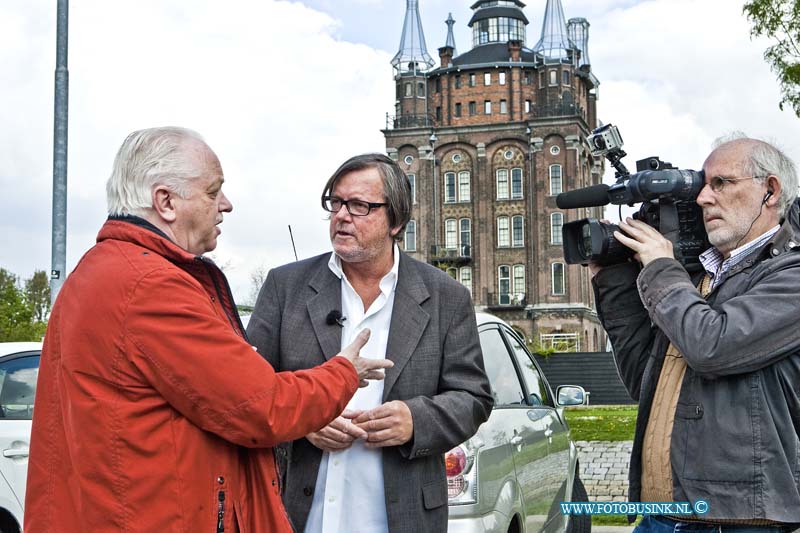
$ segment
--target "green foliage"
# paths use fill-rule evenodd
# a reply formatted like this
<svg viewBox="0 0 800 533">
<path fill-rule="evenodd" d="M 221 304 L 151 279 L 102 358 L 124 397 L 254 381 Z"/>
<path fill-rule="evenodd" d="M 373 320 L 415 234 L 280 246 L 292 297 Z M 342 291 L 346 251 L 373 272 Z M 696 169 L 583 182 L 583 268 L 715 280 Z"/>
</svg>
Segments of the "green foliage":
<svg viewBox="0 0 800 533">
<path fill-rule="evenodd" d="M 50 281 L 46 272 L 42 270 L 37 270 L 31 278 L 25 281 L 25 295 L 28 301 L 33 307 L 35 320 L 39 322 L 44 322 L 50 310 L 51 300 Z"/>
<path fill-rule="evenodd" d="M 42 339 L 47 325 L 43 320 L 37 319 L 37 303 L 31 300 L 26 292 L 20 288 L 18 278 L 4 268 L 0 268 L 0 342 L 25 341 L 38 341 Z M 35 276 L 26 282 L 26 287 L 30 281 L 31 287 L 36 287 Z M 49 287 L 47 293 L 49 300 Z M 34 295 L 39 294 L 34 291 Z"/>
<path fill-rule="evenodd" d="M 782 97 L 779 107 L 782 111 L 787 103 L 800 118 L 800 0 L 751 0 L 744 4 L 743 11 L 752 25 L 751 37 L 765 36 L 776 42 L 765 51 L 764 58 L 776 74 L 781 87 Z"/>
<path fill-rule="evenodd" d="M 528 339 L 526 343 L 529 350 L 532 354 L 537 355 L 546 359 L 553 355 L 556 351 L 553 346 L 544 347 L 538 340 Z"/>
<path fill-rule="evenodd" d="M 600 441 L 620 441 L 633 440 L 635 425 L 638 409 L 636 405 L 628 406 L 591 406 L 566 408 L 565 413 L 567 421 L 570 427 L 573 440 Z"/>
</svg>

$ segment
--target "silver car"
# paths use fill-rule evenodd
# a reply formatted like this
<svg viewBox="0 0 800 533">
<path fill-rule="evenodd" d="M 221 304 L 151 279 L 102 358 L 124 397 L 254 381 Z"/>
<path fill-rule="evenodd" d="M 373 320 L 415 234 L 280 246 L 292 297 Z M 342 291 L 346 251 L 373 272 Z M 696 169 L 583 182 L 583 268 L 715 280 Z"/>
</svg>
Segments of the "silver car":
<svg viewBox="0 0 800 533">
<path fill-rule="evenodd" d="M 554 532 L 589 533 L 592 519 L 586 515 L 570 517 L 562 514 L 559 503 L 563 501 L 587 501 L 586 491 L 578 476 L 577 450 L 570 437 L 570 431 L 564 417 L 563 406 L 583 404 L 585 391 L 578 386 L 560 386 L 554 396 L 540 369 L 518 335 L 507 323 L 491 315 L 478 312 L 477 319 L 486 370 L 492 386 L 495 404 L 490 416 L 473 437 L 446 454 L 449 498 L 449 533 L 511 533 Z"/>
<path fill-rule="evenodd" d="M 0 450 L 2 454 L 0 458 L 0 533 L 18 533 L 21 529 L 26 484 L 30 433 L 34 399 L 42 344 L 37 342 L 10 342 L 0 344 Z"/>
</svg>

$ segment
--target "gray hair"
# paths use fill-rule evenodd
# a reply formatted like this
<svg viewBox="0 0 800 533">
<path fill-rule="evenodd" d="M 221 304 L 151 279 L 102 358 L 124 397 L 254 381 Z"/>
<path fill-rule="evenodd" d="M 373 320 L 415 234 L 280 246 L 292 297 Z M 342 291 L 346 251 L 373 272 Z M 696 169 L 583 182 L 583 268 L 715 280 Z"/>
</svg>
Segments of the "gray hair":
<svg viewBox="0 0 800 533">
<path fill-rule="evenodd" d="M 400 227 L 400 231 L 394 236 L 395 240 L 402 240 L 405 228 L 411 217 L 412 203 L 411 186 L 407 176 L 395 161 L 385 155 L 377 153 L 369 153 L 352 157 L 343 163 L 333 174 L 326 183 L 321 196 L 321 204 L 325 207 L 325 197 L 330 195 L 339 179 L 351 172 L 372 168 L 377 169 L 382 178 L 390 228 Z"/>
<path fill-rule="evenodd" d="M 119 149 L 115 158 L 111 175 L 106 185 L 108 211 L 109 215 L 141 215 L 152 207 L 152 191 L 155 186 L 164 185 L 180 197 L 187 198 L 189 191 L 188 184 L 190 180 L 197 177 L 201 172 L 186 145 L 187 141 L 206 142 L 196 131 L 180 127 L 159 127 L 135 131 L 128 136 Z"/>
<path fill-rule="evenodd" d="M 751 138 L 739 131 L 717 139 L 714 144 L 714 149 L 729 143 L 744 142 L 750 148 L 743 163 L 743 171 L 748 175 L 758 177 L 762 182 L 770 175 L 776 176 L 781 186 L 781 191 L 779 199 L 778 210 L 780 217 L 784 218 L 786 214 L 798 196 L 798 178 L 795 164 L 784 152 L 772 144 L 759 139 Z"/>
</svg>

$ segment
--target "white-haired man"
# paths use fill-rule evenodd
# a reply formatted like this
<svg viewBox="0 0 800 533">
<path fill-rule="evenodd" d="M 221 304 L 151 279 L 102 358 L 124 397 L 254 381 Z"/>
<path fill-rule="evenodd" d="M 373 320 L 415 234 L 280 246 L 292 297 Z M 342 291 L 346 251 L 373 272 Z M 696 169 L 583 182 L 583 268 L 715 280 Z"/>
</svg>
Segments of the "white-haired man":
<svg viewBox="0 0 800 533">
<path fill-rule="evenodd" d="M 706 533 L 776 533 L 793 530 L 800 522 L 800 327 L 800 205 L 797 200 L 798 180 L 794 165 L 778 148 L 757 139 L 739 138 L 722 143 L 710 153 L 703 166 L 705 185 L 698 197 L 711 247 L 699 257 L 705 273 L 692 278 L 673 256 L 672 244 L 651 227 L 632 218 L 620 224 L 615 237 L 635 252 L 636 261 L 600 269 L 592 264 L 599 314 L 611 340 L 620 374 L 631 396 L 640 402 L 631 462 L 629 496 L 631 501 L 692 502 L 694 516 L 645 516 L 635 533 L 665 533 L 688 530 Z"/>
<path fill-rule="evenodd" d="M 127 137 L 117 155 L 107 188 L 110 217 L 98 234 L 97 245 L 86 253 L 64 285 L 52 312 L 43 349 L 32 432 L 25 519 L 25 532 L 212 531 L 292 531 L 281 502 L 271 446 L 321 428 L 335 418 L 364 380 L 381 378 L 385 362 L 360 358 L 357 352 L 370 336 L 367 330 L 332 360 L 306 372 L 278 373 L 247 343 L 226 279 L 220 270 L 201 254 L 215 249 L 223 214 L 233 209 L 222 190 L 223 174 L 218 158 L 197 133 L 181 128 L 168 127 L 136 131 Z"/>
</svg>

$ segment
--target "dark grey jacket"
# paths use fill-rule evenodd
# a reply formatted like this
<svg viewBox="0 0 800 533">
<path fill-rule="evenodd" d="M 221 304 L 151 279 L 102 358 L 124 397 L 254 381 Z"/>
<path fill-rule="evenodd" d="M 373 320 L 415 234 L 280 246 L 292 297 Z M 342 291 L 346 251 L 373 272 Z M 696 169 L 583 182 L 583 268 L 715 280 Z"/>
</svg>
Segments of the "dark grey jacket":
<svg viewBox="0 0 800 533">
<path fill-rule="evenodd" d="M 672 341 L 684 356 L 688 366 L 681 387 L 671 441 L 673 496 L 675 501 L 705 500 L 710 504 L 707 519 L 749 519 L 764 518 L 787 523 L 800 523 L 800 204 L 796 202 L 773 240 L 734 267 L 727 278 L 704 300 L 696 288 L 699 279 L 692 279 L 675 259 L 656 259 L 640 272 L 637 264 L 628 263 L 603 269 L 593 279 L 600 318 L 611 339 L 619 373 L 631 396 L 640 402 L 630 469 L 630 501 L 639 501 L 641 489 L 642 443 L 667 345 Z"/>
<path fill-rule="evenodd" d="M 473 435 L 490 414 L 493 401 L 484 368 L 474 312 L 467 289 L 437 268 L 401 254 L 386 356 L 396 364 L 386 371 L 383 401 L 404 400 L 411 411 L 414 427 L 413 439 L 403 446 L 382 448 L 387 517 L 390 533 L 434 532 L 447 531 L 447 491 L 443 453 Z M 341 281 L 328 268 L 329 253 L 271 270 L 260 294 L 246 333 L 261 353 L 278 371 L 305 369 L 321 364 L 340 351 L 341 328 L 325 323 L 330 310 L 341 309 Z M 284 503 L 297 531 L 303 531 L 312 502 L 322 452 L 304 438 L 280 449 L 288 460 L 283 489 Z"/>
</svg>

